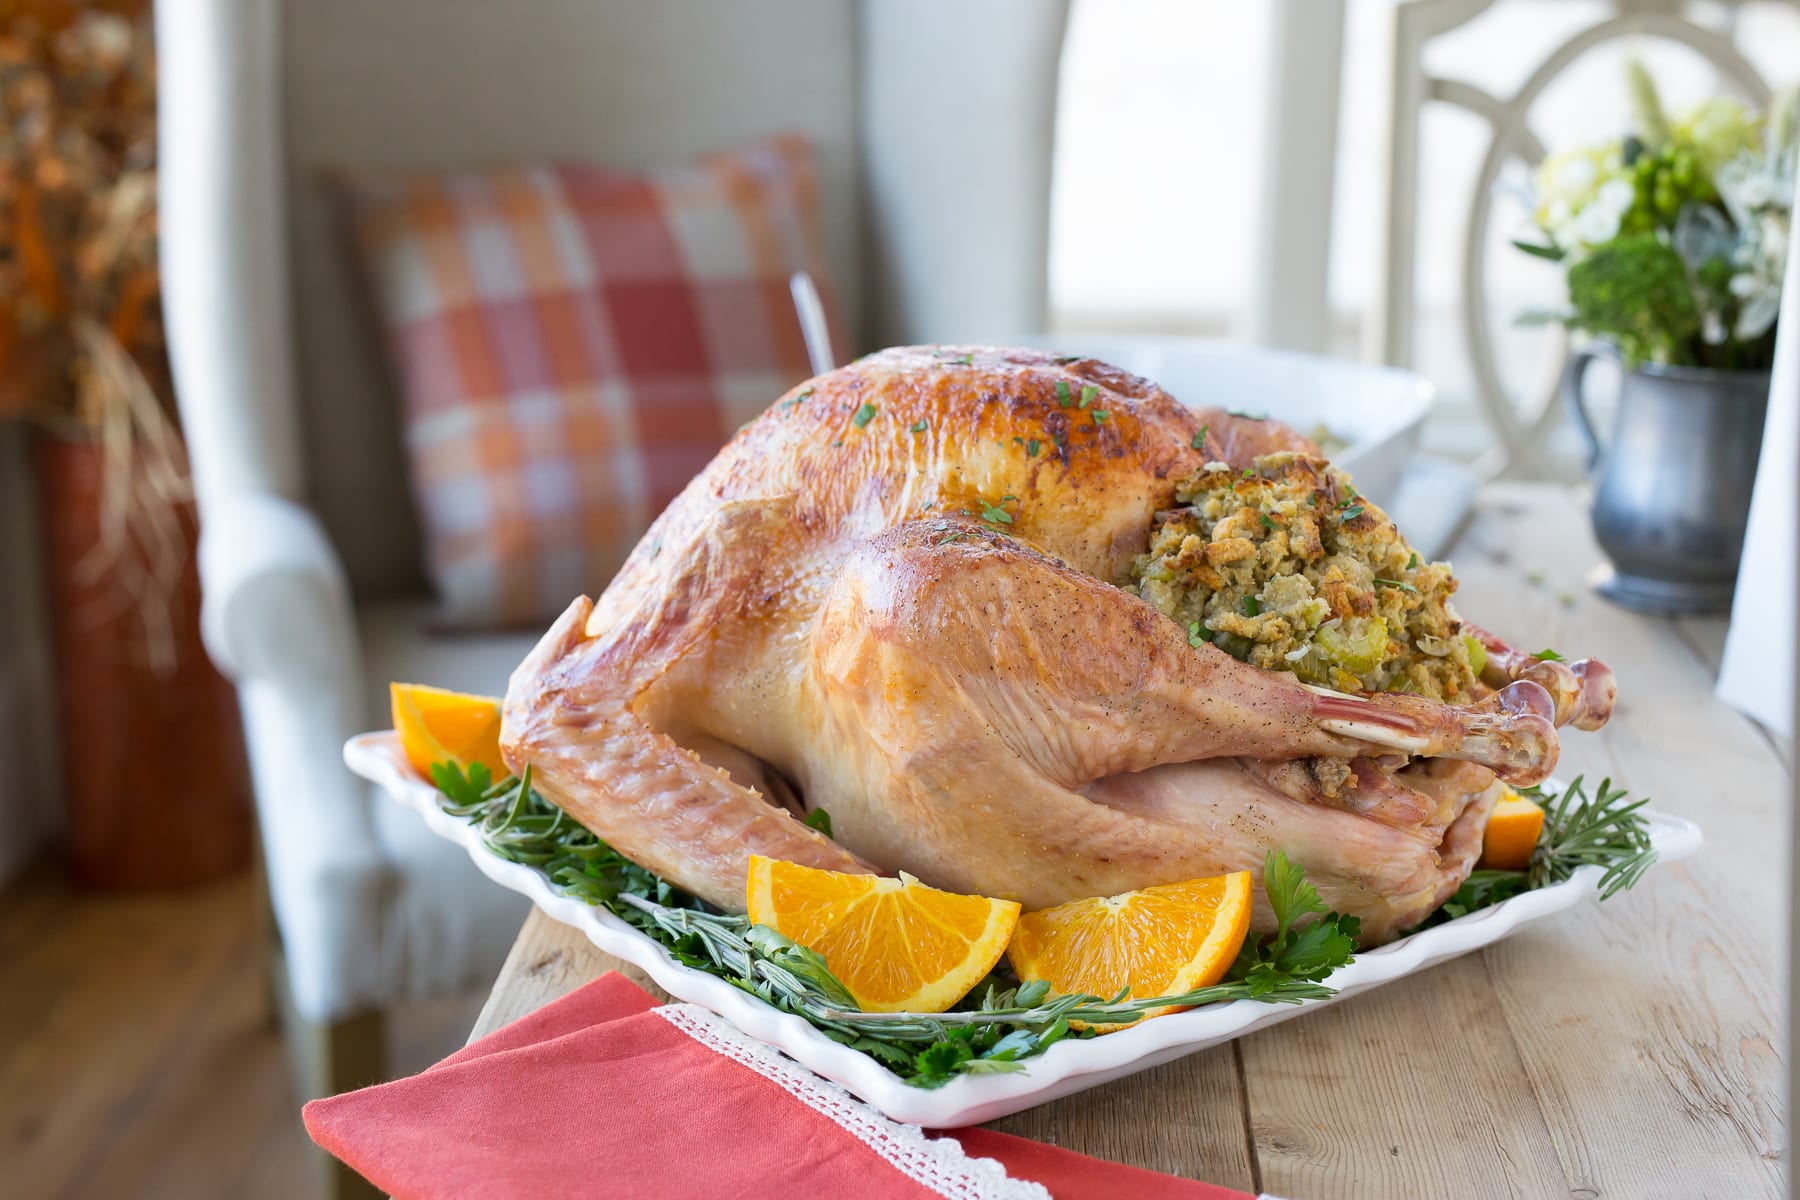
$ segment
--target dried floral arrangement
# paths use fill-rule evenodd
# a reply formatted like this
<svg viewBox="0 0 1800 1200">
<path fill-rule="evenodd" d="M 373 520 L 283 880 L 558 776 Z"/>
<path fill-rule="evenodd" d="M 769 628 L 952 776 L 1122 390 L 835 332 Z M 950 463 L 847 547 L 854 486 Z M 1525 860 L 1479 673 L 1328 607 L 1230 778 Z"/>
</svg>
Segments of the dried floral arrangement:
<svg viewBox="0 0 1800 1200">
<path fill-rule="evenodd" d="M 96 438 L 103 456 L 102 540 L 84 569 L 112 578 L 142 615 L 153 660 L 173 654 L 168 598 L 179 583 L 188 553 L 183 511 L 192 501 L 186 460 L 175 425 L 163 341 L 157 256 L 155 60 L 147 2 L 73 3 L 68 0 L 17 0 L 0 12 L 0 417 L 25 417 L 62 434 Z"/>
</svg>

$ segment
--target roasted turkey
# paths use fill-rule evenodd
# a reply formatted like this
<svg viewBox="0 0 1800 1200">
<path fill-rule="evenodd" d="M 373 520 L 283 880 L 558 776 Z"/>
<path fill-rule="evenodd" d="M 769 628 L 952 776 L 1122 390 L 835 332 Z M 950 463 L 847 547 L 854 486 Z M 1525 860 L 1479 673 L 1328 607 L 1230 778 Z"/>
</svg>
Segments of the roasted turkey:
<svg viewBox="0 0 1800 1200">
<path fill-rule="evenodd" d="M 1276 423 L 1184 406 L 1153 384 L 1095 360 L 995 348 L 889 349 L 801 385 L 744 428 L 661 515 L 600 599 L 576 598 L 512 676 L 503 707 L 503 757 L 544 795 L 627 856 L 714 905 L 740 912 L 752 853 L 840 871 L 910 872 L 933 886 L 1019 900 L 1028 908 L 1261 865 L 1274 847 L 1302 865 L 1328 905 L 1361 918 L 1365 941 L 1385 940 L 1421 921 L 1458 887 L 1478 859 L 1483 829 L 1503 786 L 1542 781 L 1556 764 L 1559 724 L 1597 727 L 1611 711 L 1612 678 L 1598 662 L 1542 662 L 1465 623 L 1486 661 L 1455 701 L 1395 692 L 1352 694 L 1246 661 L 1143 599 L 1143 565 L 1154 534 L 1176 514 L 1193 521 L 1177 490 L 1227 469 L 1252 482 L 1304 471 L 1324 489 L 1336 488 L 1312 444 Z M 1375 505 L 1341 499 L 1303 519 L 1346 521 L 1376 537 L 1398 537 Z M 802 822 L 815 809 L 829 814 L 831 837 Z M 1203 528 L 1193 561 L 1208 573 Z"/>
</svg>

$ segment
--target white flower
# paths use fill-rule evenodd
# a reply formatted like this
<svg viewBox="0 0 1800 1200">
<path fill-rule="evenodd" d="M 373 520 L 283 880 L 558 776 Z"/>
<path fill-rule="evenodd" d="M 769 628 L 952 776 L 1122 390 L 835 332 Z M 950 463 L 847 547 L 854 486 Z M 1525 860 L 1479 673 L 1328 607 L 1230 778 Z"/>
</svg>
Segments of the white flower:
<svg viewBox="0 0 1800 1200">
<path fill-rule="evenodd" d="M 1787 233 L 1778 214 L 1770 213 L 1766 219 L 1751 227 L 1732 259 L 1739 270 L 1729 280 L 1728 289 L 1741 303 L 1734 329 L 1735 336 L 1742 340 L 1753 340 L 1766 332 L 1777 319 L 1786 260 Z"/>
<path fill-rule="evenodd" d="M 1610 179 L 1626 182 L 1620 142 L 1614 142 L 1568 150 L 1548 157 L 1534 172 L 1534 188 L 1537 198 L 1536 220 L 1566 249 L 1570 248 L 1564 233 L 1574 218 L 1594 200 L 1601 185 Z"/>
<path fill-rule="evenodd" d="M 1770 147 L 1758 155 L 1747 151 L 1718 167 L 1715 185 L 1741 236 L 1731 259 L 1735 271 L 1727 288 L 1741 303 L 1732 333 L 1741 340 L 1753 340 L 1765 334 L 1778 317 L 1782 284 L 1790 242 L 1790 200 L 1795 184 L 1796 156 L 1792 148 Z"/>
<path fill-rule="evenodd" d="M 1626 180 L 1617 178 L 1606 181 L 1599 189 L 1594 202 L 1610 209 L 1617 215 L 1622 217 L 1631 207 L 1635 199 L 1635 189 L 1632 183 Z"/>
<path fill-rule="evenodd" d="M 1746 152 L 1720 166 L 1715 176 L 1715 185 L 1725 206 L 1738 226 L 1745 229 L 1753 223 L 1755 215 L 1766 209 L 1785 210 L 1793 193 L 1797 157 L 1791 152 L 1765 155 Z"/>
<path fill-rule="evenodd" d="M 1761 291 L 1741 309 L 1736 323 L 1735 334 L 1741 340 L 1749 341 L 1758 338 L 1774 324 L 1779 314 L 1780 289 L 1778 285 Z"/>
<path fill-rule="evenodd" d="M 1614 178 L 1602 185 L 1592 200 L 1581 209 L 1570 226 L 1575 241 L 1590 247 L 1604 244 L 1617 236 L 1623 216 L 1630 210 L 1635 198 L 1635 190 L 1630 182 Z"/>
<path fill-rule="evenodd" d="M 1575 157 L 1561 164 L 1555 173 L 1554 184 L 1556 192 L 1584 194 L 1592 187 L 1598 175 L 1598 169 L 1591 158 L 1583 157 Z"/>
<path fill-rule="evenodd" d="M 1762 121 L 1733 96 L 1716 96 L 1699 104 L 1682 120 L 1674 124 L 1673 137 L 1678 145 L 1685 144 L 1693 151 L 1703 171 L 1710 172 L 1761 142 Z"/>
<path fill-rule="evenodd" d="M 1589 246 L 1602 245 L 1616 236 L 1620 226 L 1620 214 L 1598 203 L 1592 203 L 1584 208 L 1572 225 L 1574 240 Z"/>
</svg>

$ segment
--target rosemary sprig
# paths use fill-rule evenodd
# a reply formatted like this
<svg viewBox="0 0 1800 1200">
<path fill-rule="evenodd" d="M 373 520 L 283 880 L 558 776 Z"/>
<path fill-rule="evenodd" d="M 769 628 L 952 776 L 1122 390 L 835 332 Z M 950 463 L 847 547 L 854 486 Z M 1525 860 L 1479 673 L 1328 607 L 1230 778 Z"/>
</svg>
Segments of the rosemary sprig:
<svg viewBox="0 0 1800 1200">
<path fill-rule="evenodd" d="M 1264 889 L 1278 923 L 1274 935 L 1248 940 L 1225 981 L 1177 995 L 1146 998 L 1052 993 L 1044 981 L 1020 983 L 996 973 L 952 1011 L 934 1014 L 862 1012 L 819 954 L 741 915 L 718 912 L 618 853 L 531 788 L 530 777 L 492 781 L 486 767 L 441 763 L 430 772 L 449 814 L 474 823 L 490 852 L 542 871 L 560 891 L 607 909 L 661 944 L 679 963 L 714 974 L 783 1011 L 799 1015 L 832 1039 L 875 1058 L 910 1084 L 934 1088 L 960 1075 L 1024 1070 L 1024 1061 L 1064 1038 L 1094 1036 L 1097 1029 L 1131 1023 L 1156 1010 L 1243 1000 L 1292 1004 L 1335 994 L 1324 981 L 1354 954 L 1356 918 L 1329 912 L 1300 870 L 1276 850 L 1264 864 Z M 1634 885 L 1655 859 L 1640 801 L 1621 803 L 1626 794 L 1605 779 L 1591 798 L 1579 777 L 1557 796 L 1535 788 L 1523 792 L 1546 810 L 1545 826 L 1528 871 L 1477 871 L 1426 924 L 1434 924 L 1568 878 L 1583 865 L 1605 867 L 1598 886 L 1602 900 Z"/>
<path fill-rule="evenodd" d="M 447 812 L 475 824 L 486 847 L 503 858 L 539 868 L 564 892 L 605 908 L 656 940 L 680 963 L 714 974 L 781 1010 L 801 1016 L 831 1038 L 874 1057 L 903 1078 L 919 1086 L 939 1086 L 957 1075 L 1023 1070 L 1025 1060 L 1065 1037 L 1087 1037 L 1100 1027 L 1130 1024 L 1159 1009 L 1244 1000 L 1292 1004 L 1335 994 L 1322 980 L 1352 957 L 1356 919 L 1327 913 L 1316 892 L 1278 850 L 1265 863 L 1265 887 L 1279 924 L 1274 936 L 1249 940 L 1226 981 L 1175 995 L 1136 999 L 1123 992 L 1109 998 L 1088 994 L 1052 994 L 1044 981 L 1016 984 L 995 974 L 953 1011 L 935 1014 L 862 1012 L 819 954 L 741 915 L 717 912 L 616 852 L 533 790 L 528 777 L 491 782 L 486 767 L 440 763 L 431 769 Z M 1322 918 L 1301 927 L 1299 920 L 1318 913 Z"/>
<path fill-rule="evenodd" d="M 1634 886 L 1658 857 L 1651 844 L 1649 828 L 1641 813 L 1648 799 L 1624 803 L 1626 791 L 1613 787 L 1610 778 L 1603 779 L 1592 798 L 1585 792 L 1584 777 L 1577 777 L 1558 795 L 1537 787 L 1519 790 L 1545 811 L 1545 822 L 1529 866 L 1525 871 L 1478 870 L 1472 873 L 1455 895 L 1425 922 L 1426 926 L 1453 919 L 1530 891 L 1565 881 L 1584 865 L 1604 868 L 1597 886 L 1602 901 Z"/>
<path fill-rule="evenodd" d="M 1657 857 L 1652 847 L 1648 824 L 1640 813 L 1649 799 L 1623 803 L 1627 795 L 1623 788 L 1613 788 L 1610 778 L 1603 779 L 1591 800 L 1583 788 L 1583 777 L 1577 776 L 1558 797 L 1534 787 L 1520 791 L 1545 810 L 1545 823 L 1527 873 L 1527 889 L 1535 889 L 1569 879 L 1578 867 L 1593 865 L 1605 868 L 1597 887 L 1603 901 L 1635 885 Z"/>
</svg>

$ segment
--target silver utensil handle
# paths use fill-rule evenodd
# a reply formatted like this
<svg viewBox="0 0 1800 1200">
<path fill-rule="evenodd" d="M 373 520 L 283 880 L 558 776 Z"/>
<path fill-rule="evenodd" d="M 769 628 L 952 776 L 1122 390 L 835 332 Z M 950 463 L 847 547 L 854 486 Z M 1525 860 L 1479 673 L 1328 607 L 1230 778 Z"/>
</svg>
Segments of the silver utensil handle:
<svg viewBox="0 0 1800 1200">
<path fill-rule="evenodd" d="M 809 273 L 801 269 L 790 276 L 790 291 L 793 298 L 813 373 L 818 376 L 833 370 L 836 366 L 831 346 L 828 323 L 817 289 Z"/>
</svg>

